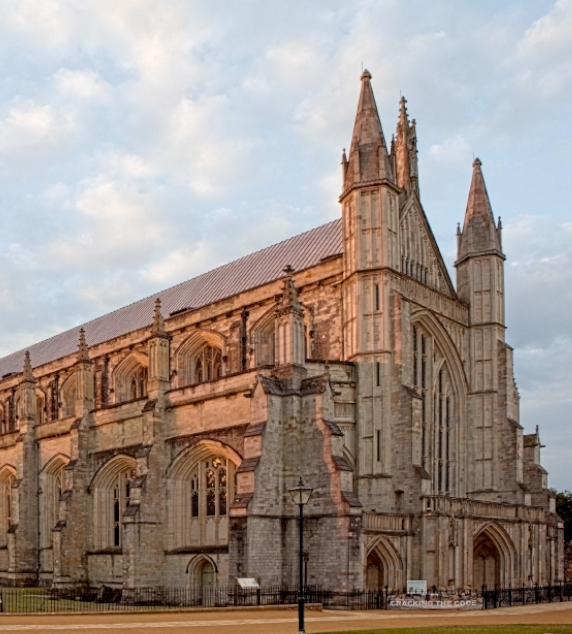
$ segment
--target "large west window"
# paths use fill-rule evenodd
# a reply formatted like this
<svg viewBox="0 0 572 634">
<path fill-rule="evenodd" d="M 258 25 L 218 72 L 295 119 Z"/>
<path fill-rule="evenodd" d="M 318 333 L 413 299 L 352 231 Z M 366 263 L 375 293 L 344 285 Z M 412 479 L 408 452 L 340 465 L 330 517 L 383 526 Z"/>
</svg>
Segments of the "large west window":
<svg viewBox="0 0 572 634">
<path fill-rule="evenodd" d="M 434 337 L 420 325 L 412 327 L 412 384 L 421 397 L 421 422 L 422 426 L 421 443 L 422 465 L 431 475 L 434 494 L 454 493 L 454 482 L 453 475 L 455 454 L 454 447 L 455 437 L 454 433 L 455 407 L 455 400 L 449 367 Z"/>
</svg>

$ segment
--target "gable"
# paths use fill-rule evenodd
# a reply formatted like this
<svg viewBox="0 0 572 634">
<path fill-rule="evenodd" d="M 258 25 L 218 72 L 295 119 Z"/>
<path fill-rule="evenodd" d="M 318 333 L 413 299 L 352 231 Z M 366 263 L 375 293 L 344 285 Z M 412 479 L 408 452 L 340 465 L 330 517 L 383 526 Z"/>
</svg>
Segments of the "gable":
<svg viewBox="0 0 572 634">
<path fill-rule="evenodd" d="M 417 197 L 413 195 L 406 202 L 400 213 L 401 272 L 428 286 L 452 298 L 456 297 L 455 290 L 438 247 L 424 211 Z"/>
</svg>

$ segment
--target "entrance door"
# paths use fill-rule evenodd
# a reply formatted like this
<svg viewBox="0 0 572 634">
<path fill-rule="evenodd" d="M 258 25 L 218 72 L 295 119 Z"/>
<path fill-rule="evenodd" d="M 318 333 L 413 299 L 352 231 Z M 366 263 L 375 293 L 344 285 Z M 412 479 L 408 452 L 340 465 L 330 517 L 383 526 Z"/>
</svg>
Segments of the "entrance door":
<svg viewBox="0 0 572 634">
<path fill-rule="evenodd" d="M 208 606 L 215 605 L 215 589 L 214 568 L 211 562 L 206 561 L 203 566 L 201 572 L 201 585 L 203 605 Z"/>
<path fill-rule="evenodd" d="M 384 583 L 383 564 L 380 558 L 376 552 L 373 551 L 368 555 L 367 562 L 366 581 L 368 590 L 382 590 Z"/>
<path fill-rule="evenodd" d="M 492 589 L 500 585 L 499 563 L 500 557 L 497 547 L 486 532 L 480 534 L 475 541 L 474 548 L 473 573 L 473 588 L 480 589 L 483 585 L 490 589 Z"/>
</svg>

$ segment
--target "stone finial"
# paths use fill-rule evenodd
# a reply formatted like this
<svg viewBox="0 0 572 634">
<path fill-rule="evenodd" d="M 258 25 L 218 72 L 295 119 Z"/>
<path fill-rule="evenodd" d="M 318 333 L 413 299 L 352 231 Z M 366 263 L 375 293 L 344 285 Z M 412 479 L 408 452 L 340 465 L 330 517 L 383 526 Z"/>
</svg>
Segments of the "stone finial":
<svg viewBox="0 0 572 634">
<path fill-rule="evenodd" d="M 152 335 L 157 336 L 166 335 L 164 320 L 161 310 L 161 301 L 158 297 L 155 302 L 154 317 L 152 328 Z"/>
<path fill-rule="evenodd" d="M 372 76 L 370 72 L 366 69 L 362 72 L 361 78 L 360 78 L 362 81 L 367 80 L 371 80 Z"/>
<path fill-rule="evenodd" d="M 88 346 L 86 342 L 85 331 L 83 328 L 80 328 L 79 335 L 79 342 L 78 349 L 77 360 L 81 362 L 89 362 Z"/>
<path fill-rule="evenodd" d="M 32 368 L 31 359 L 29 351 L 26 351 L 25 354 L 23 370 L 23 382 L 34 382 L 35 380 L 33 375 Z"/>
</svg>

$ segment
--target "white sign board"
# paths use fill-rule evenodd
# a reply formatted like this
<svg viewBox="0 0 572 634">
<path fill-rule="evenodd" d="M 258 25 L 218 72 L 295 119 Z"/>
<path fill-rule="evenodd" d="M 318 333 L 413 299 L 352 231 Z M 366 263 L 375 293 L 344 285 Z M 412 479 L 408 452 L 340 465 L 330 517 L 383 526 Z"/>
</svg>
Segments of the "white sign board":
<svg viewBox="0 0 572 634">
<path fill-rule="evenodd" d="M 256 579 L 252 578 L 238 578 L 237 581 L 241 588 L 244 588 L 259 589 L 260 587 Z"/>
<path fill-rule="evenodd" d="M 427 584 L 426 580 L 407 580 L 407 594 L 418 595 L 423 595 L 427 594 Z"/>
</svg>

